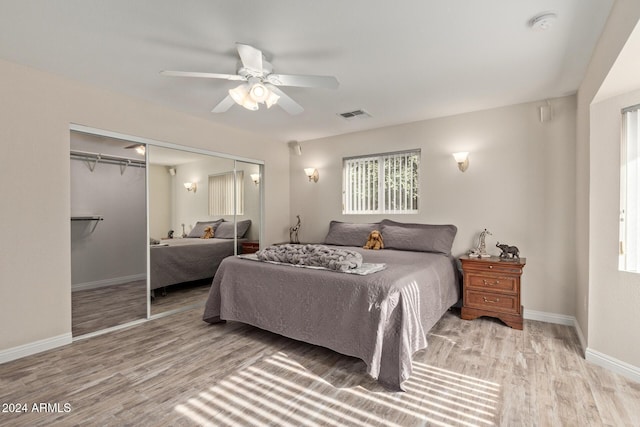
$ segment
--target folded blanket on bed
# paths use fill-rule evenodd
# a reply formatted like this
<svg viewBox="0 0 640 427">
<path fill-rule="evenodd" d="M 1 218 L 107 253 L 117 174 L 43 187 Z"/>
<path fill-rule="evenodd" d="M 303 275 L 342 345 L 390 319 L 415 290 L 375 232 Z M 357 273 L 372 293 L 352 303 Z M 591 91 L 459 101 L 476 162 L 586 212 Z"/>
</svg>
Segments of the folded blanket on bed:
<svg viewBox="0 0 640 427">
<path fill-rule="evenodd" d="M 358 275 L 363 275 L 361 276 L 372 274 L 386 269 L 386 263 L 362 263 L 361 267 L 350 269 L 343 271 L 333 270 L 323 267 L 298 264 L 284 263 L 276 261 L 262 261 L 257 257 L 255 253 L 238 255 L 239 258 L 260 262 L 264 262 L 273 264 L 289 266 L 290 267 L 310 269 L 332 271 L 338 273 L 344 273 Z"/>
<path fill-rule="evenodd" d="M 338 248 L 334 248 L 322 245 L 304 245 L 286 244 L 270 246 L 255 253 L 257 258 L 262 261 L 271 261 L 275 262 L 316 267 L 321 267 L 337 271 L 345 272 L 352 269 L 356 269 L 362 266 L 362 255 L 355 251 Z"/>
</svg>

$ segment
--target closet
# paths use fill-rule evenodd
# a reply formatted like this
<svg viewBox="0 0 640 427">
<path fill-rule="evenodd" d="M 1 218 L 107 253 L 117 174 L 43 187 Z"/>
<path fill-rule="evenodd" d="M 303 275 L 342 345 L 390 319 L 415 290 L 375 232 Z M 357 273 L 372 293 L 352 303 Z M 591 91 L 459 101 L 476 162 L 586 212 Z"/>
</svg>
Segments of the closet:
<svg viewBox="0 0 640 427">
<path fill-rule="evenodd" d="M 229 257 L 239 253 L 243 246 L 259 247 L 263 229 L 263 161 L 249 159 L 71 124 L 70 139 L 71 212 L 72 330 L 74 338 L 83 338 L 187 309 L 203 305 L 211 282 L 210 278 L 181 282 L 158 288 L 156 269 L 158 256 L 164 248 L 191 243 L 187 241 L 169 241 L 190 233 L 198 222 L 222 219 L 233 227 L 249 221 L 251 225 L 241 241 L 236 234 L 237 230 L 231 232 Z M 224 200 L 220 200 L 220 192 L 214 184 L 216 176 L 230 174 L 235 180 Z M 226 205 L 223 213 L 216 204 Z M 173 269 L 180 269 L 182 264 L 171 265 Z"/>
</svg>

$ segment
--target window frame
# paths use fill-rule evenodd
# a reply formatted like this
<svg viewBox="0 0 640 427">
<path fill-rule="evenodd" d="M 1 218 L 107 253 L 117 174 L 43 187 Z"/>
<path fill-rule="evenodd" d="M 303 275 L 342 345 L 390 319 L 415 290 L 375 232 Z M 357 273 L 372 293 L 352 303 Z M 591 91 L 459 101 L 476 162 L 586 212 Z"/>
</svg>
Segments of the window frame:
<svg viewBox="0 0 640 427">
<path fill-rule="evenodd" d="M 346 215 L 400 214 L 419 214 L 420 173 L 421 149 L 417 149 L 344 157 L 342 162 L 343 172 L 343 188 L 342 213 Z M 398 194 L 397 190 L 391 198 L 389 182 L 394 178 L 389 178 L 386 167 L 386 160 L 400 157 L 406 160 L 416 155 L 415 168 L 407 161 L 404 165 L 400 165 L 400 169 L 415 174 L 412 180 L 412 184 L 408 191 L 402 186 L 400 193 L 406 190 L 405 195 L 400 198 L 405 200 L 400 203 L 403 209 L 389 209 L 390 200 L 396 200 Z M 355 161 L 361 162 L 358 166 L 365 168 L 365 173 L 359 172 L 359 181 L 355 182 L 350 178 L 353 174 L 352 168 L 356 166 Z M 360 191 L 367 194 L 357 203 L 353 203 L 357 197 L 354 193 Z M 355 187 L 363 183 L 369 183 L 364 189 Z M 377 162 L 376 167 L 367 172 L 373 162 Z M 371 192 L 373 187 L 377 187 L 376 193 Z M 372 179 L 372 174 L 377 175 Z"/>
<path fill-rule="evenodd" d="M 619 249 L 618 270 L 633 273 L 640 273 L 640 104 L 622 108 L 621 113 L 620 169 Z M 633 141 L 629 140 L 629 113 L 634 113 L 635 132 Z M 635 160 L 629 160 L 629 155 L 635 155 Z M 635 205 L 631 209 L 629 205 Z"/>
</svg>

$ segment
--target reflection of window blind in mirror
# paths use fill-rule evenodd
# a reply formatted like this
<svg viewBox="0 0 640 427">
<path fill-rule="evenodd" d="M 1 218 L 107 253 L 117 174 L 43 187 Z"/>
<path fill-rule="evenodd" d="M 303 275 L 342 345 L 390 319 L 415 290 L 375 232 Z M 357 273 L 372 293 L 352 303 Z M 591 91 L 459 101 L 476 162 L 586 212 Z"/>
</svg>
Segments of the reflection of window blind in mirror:
<svg viewBox="0 0 640 427">
<path fill-rule="evenodd" d="M 234 195 L 234 171 L 209 176 L 209 216 L 224 215 L 234 215 L 233 205 Z M 243 171 L 237 171 L 236 176 L 237 208 L 235 213 L 238 215 L 244 215 L 244 176 Z"/>
</svg>

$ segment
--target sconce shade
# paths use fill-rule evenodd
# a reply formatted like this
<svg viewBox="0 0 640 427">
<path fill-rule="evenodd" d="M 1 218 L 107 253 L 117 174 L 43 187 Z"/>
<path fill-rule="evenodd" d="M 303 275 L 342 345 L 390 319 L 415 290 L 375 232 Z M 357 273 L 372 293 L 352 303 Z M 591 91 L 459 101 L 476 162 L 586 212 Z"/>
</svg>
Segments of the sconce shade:
<svg viewBox="0 0 640 427">
<path fill-rule="evenodd" d="M 317 182 L 319 178 L 319 174 L 316 168 L 304 168 L 305 173 L 309 179 L 309 181 Z"/>
<path fill-rule="evenodd" d="M 467 170 L 469 164 L 468 157 L 469 152 L 456 152 L 458 153 L 453 153 L 453 156 L 458 165 L 458 169 L 459 168 L 461 172 L 463 172 Z"/>
<path fill-rule="evenodd" d="M 188 190 L 186 191 L 191 191 L 196 192 L 197 188 L 197 187 L 196 183 L 189 182 L 185 182 L 184 185 L 184 187 Z"/>
</svg>

